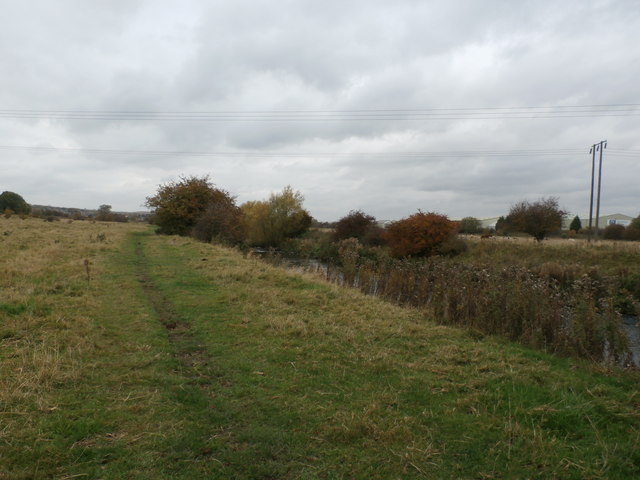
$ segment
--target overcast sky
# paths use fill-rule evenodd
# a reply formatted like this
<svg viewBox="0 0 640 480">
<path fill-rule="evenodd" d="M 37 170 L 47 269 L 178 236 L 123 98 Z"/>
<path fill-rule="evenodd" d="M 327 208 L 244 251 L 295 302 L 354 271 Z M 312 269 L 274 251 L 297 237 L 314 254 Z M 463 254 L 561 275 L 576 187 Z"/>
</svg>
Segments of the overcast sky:
<svg viewBox="0 0 640 480">
<path fill-rule="evenodd" d="M 110 203 L 116 211 L 144 210 L 145 197 L 155 194 L 158 185 L 186 175 L 209 175 L 215 184 L 236 196 L 238 203 L 264 199 L 288 184 L 305 195 L 305 206 L 315 218 L 331 222 L 358 208 L 381 219 L 399 219 L 421 210 L 448 214 L 451 218 L 500 216 L 518 201 L 553 196 L 572 214 L 588 215 L 591 171 L 590 145 L 608 139 L 603 165 L 601 213 L 640 214 L 640 5 L 637 1 L 385 0 L 175 0 L 22 0 L 0 0 L 0 189 L 20 193 L 28 203 L 87 208 Z"/>
</svg>

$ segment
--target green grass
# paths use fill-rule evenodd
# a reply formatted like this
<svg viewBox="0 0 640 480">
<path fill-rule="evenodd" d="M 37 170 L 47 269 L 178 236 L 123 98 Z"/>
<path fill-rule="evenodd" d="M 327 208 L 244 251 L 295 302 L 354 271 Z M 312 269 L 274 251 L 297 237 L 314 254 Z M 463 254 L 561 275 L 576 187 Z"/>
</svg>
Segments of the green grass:
<svg viewBox="0 0 640 480">
<path fill-rule="evenodd" d="M 14 224 L 4 246 L 28 245 L 23 257 L 5 254 L 0 279 L 0 479 L 43 478 L 265 479 L 474 478 L 634 478 L 640 474 L 640 400 L 637 373 L 602 369 L 578 361 L 556 358 L 491 337 L 437 325 L 416 311 L 395 306 L 248 259 L 233 251 L 180 238 L 156 236 L 134 226 L 111 226 L 105 243 L 90 242 L 88 230 L 106 227 L 88 224 Z M 92 280 L 86 281 L 82 259 L 91 258 Z M 56 266 L 40 259 L 51 247 Z M 51 229 L 35 239 L 28 228 Z M 52 237 L 60 237 L 60 244 L 47 243 Z"/>
</svg>

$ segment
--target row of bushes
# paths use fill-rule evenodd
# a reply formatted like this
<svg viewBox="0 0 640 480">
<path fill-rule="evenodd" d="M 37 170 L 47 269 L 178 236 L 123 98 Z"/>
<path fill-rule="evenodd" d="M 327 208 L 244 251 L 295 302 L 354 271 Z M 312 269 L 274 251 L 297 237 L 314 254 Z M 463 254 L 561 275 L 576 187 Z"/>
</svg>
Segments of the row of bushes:
<svg viewBox="0 0 640 480">
<path fill-rule="evenodd" d="M 636 226 L 635 220 L 633 223 L 625 227 L 625 226 L 619 224 L 615 224 L 609 225 L 602 231 L 602 236 L 604 239 L 615 240 L 619 240 L 640 241 L 640 225 Z"/>
<path fill-rule="evenodd" d="M 169 234 L 190 235 L 205 242 L 218 241 L 234 245 L 243 245 L 247 247 L 264 247 L 285 248 L 292 238 L 300 237 L 311 227 L 312 218 L 302 205 L 303 196 L 289 187 L 265 201 L 249 201 L 238 207 L 229 193 L 214 186 L 207 178 L 189 177 L 160 186 L 156 195 L 147 198 L 147 205 L 155 210 L 153 221 L 158 227 L 158 233 Z M 358 211 L 353 211 L 338 222 L 332 236 L 335 241 L 353 237 L 369 245 L 387 245 L 394 256 L 426 256 L 436 253 L 442 253 L 442 246 L 453 240 L 458 226 L 443 215 L 419 211 L 407 218 L 390 224 L 384 229 L 378 226 L 375 218 Z"/>
<path fill-rule="evenodd" d="M 79 220 L 93 220 L 115 222 L 129 222 L 127 215 L 110 212 L 101 214 L 100 212 L 94 217 L 83 216 L 79 211 L 71 213 L 65 213 L 58 210 L 44 208 L 42 209 L 33 208 L 29 214 L 21 213 L 17 215 L 22 219 L 33 218 L 40 218 L 46 221 L 52 222 L 62 220 L 60 219 Z M 17 213 L 9 209 L 5 209 L 3 215 L 6 218 L 10 218 Z"/>
<path fill-rule="evenodd" d="M 154 210 L 151 222 L 158 226 L 157 233 L 164 234 L 190 236 L 205 242 L 218 241 L 226 244 L 267 247 L 276 247 L 289 238 L 296 237 L 307 231 L 312 222 L 312 218 L 302 206 L 304 197 L 289 186 L 285 187 L 281 193 L 271 195 L 268 200 L 247 202 L 241 206 L 237 206 L 234 198 L 226 191 L 215 187 L 207 177 L 190 176 L 160 186 L 155 196 L 147 197 L 146 205 Z"/>
<path fill-rule="evenodd" d="M 214 241 L 247 247 L 287 248 L 293 238 L 299 237 L 307 232 L 313 221 L 312 217 L 303 207 L 304 196 L 289 186 L 263 201 L 248 201 L 238 207 L 229 192 L 215 187 L 207 177 L 190 176 L 159 186 L 156 194 L 147 198 L 146 205 L 153 210 L 152 222 L 158 226 L 157 232 L 163 234 L 189 235 L 206 242 Z M 360 211 L 352 211 L 336 223 L 332 238 L 335 242 L 348 238 L 354 238 L 370 246 L 387 245 L 394 257 L 425 256 L 446 251 L 450 254 L 457 252 L 454 243 L 458 225 L 443 215 L 420 212 L 382 228 L 377 223 L 375 218 Z M 458 243 L 457 249 L 465 244 Z"/>
</svg>

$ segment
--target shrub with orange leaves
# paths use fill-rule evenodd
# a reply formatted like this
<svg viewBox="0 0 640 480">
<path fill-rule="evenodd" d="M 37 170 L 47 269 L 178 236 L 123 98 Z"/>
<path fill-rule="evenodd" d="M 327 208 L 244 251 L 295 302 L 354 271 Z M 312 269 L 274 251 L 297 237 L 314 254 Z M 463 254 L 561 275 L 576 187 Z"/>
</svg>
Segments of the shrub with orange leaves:
<svg viewBox="0 0 640 480">
<path fill-rule="evenodd" d="M 383 235 L 391 250 L 392 255 L 399 257 L 410 256 L 427 256 L 436 253 L 439 246 L 456 235 L 456 223 L 450 220 L 446 216 L 430 212 L 426 213 L 420 211 L 404 219 L 391 223 L 386 229 Z"/>
</svg>

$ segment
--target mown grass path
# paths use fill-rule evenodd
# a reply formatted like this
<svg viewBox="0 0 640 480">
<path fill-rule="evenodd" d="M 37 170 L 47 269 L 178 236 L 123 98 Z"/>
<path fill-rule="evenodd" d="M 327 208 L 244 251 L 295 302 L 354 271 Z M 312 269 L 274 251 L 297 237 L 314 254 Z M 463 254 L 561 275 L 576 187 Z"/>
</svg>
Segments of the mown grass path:
<svg viewBox="0 0 640 480">
<path fill-rule="evenodd" d="M 0 299 L 1 379 L 7 393 L 0 397 L 0 479 L 37 478 L 271 479 L 472 478 L 635 478 L 640 471 L 640 421 L 637 373 L 611 372 L 429 322 L 419 313 L 272 267 L 229 250 L 181 238 L 156 236 L 143 229 L 116 237 L 110 245 L 83 245 L 92 260 L 92 280 L 88 287 L 73 242 L 56 254 L 69 256 L 69 273 L 62 276 L 43 269 L 10 281 L 35 284 L 30 310 L 21 311 L 22 298 Z M 55 357 L 46 364 L 58 368 L 49 381 L 27 388 L 28 379 L 37 378 L 39 353 L 55 338 Z"/>
<path fill-rule="evenodd" d="M 191 328 L 191 323 L 188 316 L 180 315 L 176 311 L 175 307 L 165 294 L 156 286 L 150 276 L 150 266 L 145 254 L 142 242 L 138 237 L 135 242 L 136 276 L 142 287 L 145 296 L 153 308 L 155 316 L 166 330 L 168 339 L 173 349 L 173 355 L 180 361 L 182 368 L 180 374 L 186 377 L 192 377 L 200 379 L 207 378 L 206 371 L 210 358 L 207 352 L 205 343 L 195 335 Z M 199 383 L 204 387 L 209 387 L 210 383 Z"/>
</svg>

